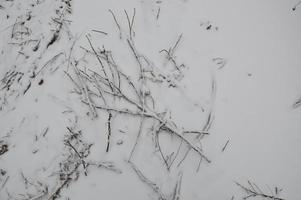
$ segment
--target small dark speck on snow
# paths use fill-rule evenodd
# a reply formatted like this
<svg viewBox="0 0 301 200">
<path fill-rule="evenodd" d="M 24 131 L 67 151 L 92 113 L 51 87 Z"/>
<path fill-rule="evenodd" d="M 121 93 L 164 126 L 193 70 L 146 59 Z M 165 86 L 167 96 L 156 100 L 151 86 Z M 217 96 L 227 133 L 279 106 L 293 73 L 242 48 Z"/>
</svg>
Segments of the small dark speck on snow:
<svg viewBox="0 0 301 200">
<path fill-rule="evenodd" d="M 7 144 L 3 144 L 0 148 L 0 155 L 1 155 L 7 152 L 8 150 L 8 145 Z"/>
<path fill-rule="evenodd" d="M 6 171 L 2 169 L 0 169 L 0 173 L 3 177 L 6 173 Z"/>
<path fill-rule="evenodd" d="M 59 35 L 58 32 L 55 32 L 53 35 L 53 36 L 48 44 L 47 43 L 47 48 L 53 44 L 58 38 Z"/>
<path fill-rule="evenodd" d="M 122 145 L 124 141 L 120 139 L 120 140 L 117 141 L 117 145 Z"/>
<path fill-rule="evenodd" d="M 43 81 L 45 80 L 41 79 L 38 84 L 41 85 L 45 82 Z"/>
</svg>

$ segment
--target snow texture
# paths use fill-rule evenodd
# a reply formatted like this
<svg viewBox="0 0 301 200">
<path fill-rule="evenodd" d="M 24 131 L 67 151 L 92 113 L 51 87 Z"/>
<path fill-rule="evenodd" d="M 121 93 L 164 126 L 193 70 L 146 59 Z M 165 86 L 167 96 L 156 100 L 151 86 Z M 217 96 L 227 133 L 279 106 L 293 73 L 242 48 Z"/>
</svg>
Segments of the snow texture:
<svg viewBox="0 0 301 200">
<path fill-rule="evenodd" d="M 107 199 L 117 200 L 122 199 L 140 200 L 144 199 L 177 200 L 256 199 L 301 200 L 301 106 L 301 2 L 292 0 L 250 0 L 246 1 L 232 0 L 227 1 L 207 0 L 84 0 L 0 0 L 0 200 Z"/>
</svg>

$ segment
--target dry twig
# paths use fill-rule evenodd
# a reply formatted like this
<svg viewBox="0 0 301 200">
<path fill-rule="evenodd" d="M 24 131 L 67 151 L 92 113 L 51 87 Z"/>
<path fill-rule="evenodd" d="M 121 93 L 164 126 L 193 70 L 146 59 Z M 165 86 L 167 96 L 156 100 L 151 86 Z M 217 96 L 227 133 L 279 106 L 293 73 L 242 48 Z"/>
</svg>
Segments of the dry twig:
<svg viewBox="0 0 301 200">
<path fill-rule="evenodd" d="M 224 152 L 230 140 L 227 140 L 227 141 L 223 147 L 222 150 L 222 152 Z"/>
<path fill-rule="evenodd" d="M 165 197 L 165 196 L 157 185 L 146 177 L 138 168 L 138 167 L 134 165 L 131 161 L 128 161 L 128 162 L 141 181 L 151 188 L 159 197 L 160 200 L 165 200 L 169 199 Z"/>
<path fill-rule="evenodd" d="M 256 184 L 249 181 L 248 182 L 248 186 L 244 186 L 237 182 L 235 182 L 237 186 L 238 186 L 243 189 L 246 194 L 246 196 L 242 198 L 245 199 L 247 199 L 253 197 L 260 197 L 275 200 L 285 200 L 285 199 L 278 197 L 277 197 L 279 193 L 277 192 L 275 195 L 271 190 L 271 195 L 269 195 L 263 192 Z M 275 190 L 277 190 L 276 188 Z"/>
<path fill-rule="evenodd" d="M 112 115 L 109 111 L 108 123 L 107 121 L 108 130 L 107 143 L 106 152 L 108 152 L 110 147 L 110 143 L 111 131 L 111 123 Z"/>
<path fill-rule="evenodd" d="M 119 35 L 120 39 L 122 39 L 122 35 L 121 28 L 117 20 L 115 15 L 111 9 L 109 9 L 109 11 L 111 14 L 116 24 L 119 31 Z"/>
<path fill-rule="evenodd" d="M 134 7 L 134 10 L 133 15 L 131 21 L 128 14 L 126 10 L 124 10 L 126 17 L 128 22 L 129 30 L 130 39 L 132 40 L 133 32 L 133 26 L 136 13 L 136 9 Z"/>
</svg>

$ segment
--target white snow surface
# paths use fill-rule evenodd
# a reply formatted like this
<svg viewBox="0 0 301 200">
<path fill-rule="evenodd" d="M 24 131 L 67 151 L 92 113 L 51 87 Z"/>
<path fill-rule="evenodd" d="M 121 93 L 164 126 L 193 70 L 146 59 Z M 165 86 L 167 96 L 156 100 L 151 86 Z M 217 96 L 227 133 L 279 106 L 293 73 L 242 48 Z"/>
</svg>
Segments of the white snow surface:
<svg viewBox="0 0 301 200">
<path fill-rule="evenodd" d="M 292 200 L 301 200 L 301 107 L 292 105 L 301 97 L 301 8 L 295 0 L 230 0 L 226 1 L 208 0 L 56 0 L 0 0 L 0 200 L 17 199 L 43 200 L 54 199 L 68 199 L 72 200 L 95 199 L 117 200 L 121 199 L 142 200 L 146 199 L 193 200 L 241 199 L 250 195 L 235 183 L 247 186 L 254 186 L 256 191 L 281 199 Z M 250 196 L 250 199 L 269 199 L 263 196 Z M 118 94 L 118 88 L 127 98 Z M 122 114 L 116 110 L 133 113 Z"/>
</svg>

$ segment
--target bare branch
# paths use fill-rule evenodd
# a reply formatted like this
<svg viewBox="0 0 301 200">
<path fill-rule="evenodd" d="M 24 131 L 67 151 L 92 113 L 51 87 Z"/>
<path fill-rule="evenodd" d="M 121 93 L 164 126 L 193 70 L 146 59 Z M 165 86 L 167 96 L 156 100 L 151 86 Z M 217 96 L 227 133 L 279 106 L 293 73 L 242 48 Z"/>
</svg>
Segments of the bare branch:
<svg viewBox="0 0 301 200">
<path fill-rule="evenodd" d="M 106 35 L 108 35 L 108 33 L 103 31 L 93 29 L 92 31 L 98 33 Z"/>
<path fill-rule="evenodd" d="M 113 162 L 107 161 L 103 161 L 101 162 L 96 163 L 92 162 L 91 162 L 86 163 L 90 166 L 97 166 L 99 168 L 103 168 L 116 173 L 119 174 L 123 173 L 122 172 L 119 168 L 117 168 Z"/>
<path fill-rule="evenodd" d="M 167 199 L 164 194 L 163 194 L 158 186 L 150 180 L 139 170 L 137 166 L 136 166 L 130 161 L 128 161 L 128 162 L 141 181 L 151 188 L 155 193 L 159 196 L 160 200 L 167 200 Z"/>
<path fill-rule="evenodd" d="M 181 171 L 178 175 L 178 179 L 176 184 L 174 192 L 172 196 L 172 200 L 180 200 L 181 198 L 180 199 L 181 195 L 180 197 L 181 187 L 183 174 Z"/>
<path fill-rule="evenodd" d="M 230 140 L 227 140 L 227 141 L 223 147 L 222 150 L 223 153 L 226 148 Z"/>
<path fill-rule="evenodd" d="M 269 195 L 265 193 L 263 193 L 257 185 L 248 181 L 248 184 L 251 186 L 249 187 L 244 186 L 237 182 L 235 182 L 237 186 L 238 186 L 243 189 L 247 196 L 246 196 L 242 199 L 247 199 L 251 197 L 256 197 L 256 196 L 269 199 L 276 200 L 286 200 L 284 199 L 273 195 Z M 256 189 L 252 186 L 254 185 L 257 189 Z"/>
<path fill-rule="evenodd" d="M 130 38 L 132 41 L 133 32 L 132 28 L 133 28 L 134 21 L 136 13 L 136 9 L 134 7 L 134 11 L 131 21 L 130 20 L 129 16 L 126 10 L 124 10 L 127 20 L 129 28 L 129 32 Z"/>
<path fill-rule="evenodd" d="M 132 157 L 138 143 L 141 135 L 144 121 L 144 117 L 142 117 L 142 120 L 140 122 L 139 129 L 136 139 L 135 143 L 132 149 L 128 160 L 130 161 Z"/>
<path fill-rule="evenodd" d="M 90 46 L 94 53 L 96 57 L 102 68 L 102 70 L 105 76 L 105 79 L 108 83 L 112 91 L 113 91 L 113 89 L 110 82 L 104 66 L 98 55 L 91 42 L 88 36 L 86 36 L 87 39 L 90 45 Z"/>
<path fill-rule="evenodd" d="M 107 123 L 108 127 L 108 131 L 107 142 L 106 152 L 108 152 L 110 147 L 110 143 L 111 131 L 111 121 L 112 115 L 109 111 L 109 115 Z"/>
<path fill-rule="evenodd" d="M 121 40 L 122 38 L 121 28 L 117 20 L 115 15 L 111 9 L 109 9 L 109 11 L 111 14 L 117 26 L 119 31 L 119 36 Z"/>
</svg>

